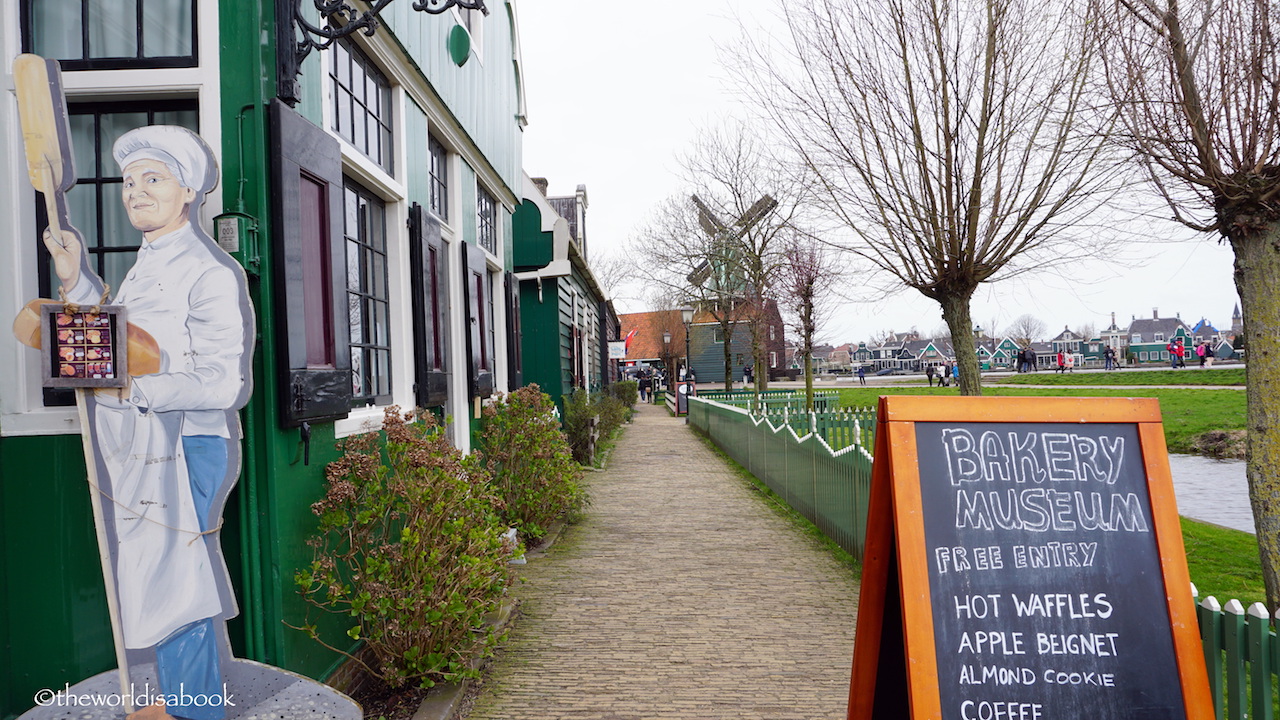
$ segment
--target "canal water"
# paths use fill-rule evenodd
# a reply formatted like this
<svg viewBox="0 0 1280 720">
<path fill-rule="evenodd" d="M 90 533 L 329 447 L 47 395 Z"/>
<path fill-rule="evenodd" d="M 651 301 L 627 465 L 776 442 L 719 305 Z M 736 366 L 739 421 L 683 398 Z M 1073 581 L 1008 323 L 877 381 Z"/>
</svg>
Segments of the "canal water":
<svg viewBox="0 0 1280 720">
<path fill-rule="evenodd" d="M 1249 500 L 1244 460 L 1219 460 L 1193 455 L 1170 454 L 1169 457 L 1178 510 L 1182 516 L 1251 533 L 1255 531 Z"/>
</svg>

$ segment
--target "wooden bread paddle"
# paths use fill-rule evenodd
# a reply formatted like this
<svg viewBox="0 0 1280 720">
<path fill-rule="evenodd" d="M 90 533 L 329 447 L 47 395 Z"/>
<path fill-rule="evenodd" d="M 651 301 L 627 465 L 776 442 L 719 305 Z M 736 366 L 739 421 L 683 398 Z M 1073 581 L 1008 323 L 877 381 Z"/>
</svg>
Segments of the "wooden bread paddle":
<svg viewBox="0 0 1280 720">
<path fill-rule="evenodd" d="M 76 174 L 69 142 L 70 134 L 60 75 L 55 61 L 31 54 L 21 54 L 13 61 L 13 72 L 30 183 L 44 198 L 50 233 L 55 238 L 61 239 L 65 226 L 69 228 L 65 207 L 65 192 L 75 185 Z M 143 329 L 129 323 L 127 331 L 128 373 L 133 376 L 152 374 L 160 371 L 160 352 L 155 339 Z M 34 348 L 41 349 L 40 305 L 59 302 L 47 299 L 37 299 L 28 303 L 18 314 L 13 323 L 13 333 L 21 343 Z"/>
</svg>

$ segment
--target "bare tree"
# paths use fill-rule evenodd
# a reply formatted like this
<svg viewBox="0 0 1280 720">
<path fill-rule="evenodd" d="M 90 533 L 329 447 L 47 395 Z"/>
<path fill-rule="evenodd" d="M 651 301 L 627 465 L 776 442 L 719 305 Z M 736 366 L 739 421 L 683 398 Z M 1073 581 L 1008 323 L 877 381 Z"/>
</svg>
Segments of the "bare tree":
<svg viewBox="0 0 1280 720">
<path fill-rule="evenodd" d="M 589 263 L 591 271 L 607 295 L 613 298 L 617 298 L 619 292 L 628 281 L 632 279 L 634 271 L 634 265 L 629 259 L 621 255 L 596 255 Z"/>
<path fill-rule="evenodd" d="M 868 341 L 868 347 L 874 348 L 882 346 L 891 342 L 896 338 L 897 333 L 892 329 L 883 329 L 872 334 Z M 914 332 L 914 328 L 911 330 Z"/>
<path fill-rule="evenodd" d="M 1102 168 L 1101 141 L 1094 125 L 1100 122 L 1089 79 L 1096 56 L 1093 38 L 1078 15 L 1082 2 L 1029 0 L 884 0 L 819 0 L 788 8 L 785 18 L 789 34 L 783 50 L 761 41 L 746 40 L 731 71 L 799 160 L 799 166 L 816 177 L 821 203 L 855 238 L 845 246 L 885 273 L 939 303 L 960 365 L 962 394 L 981 394 L 969 300 L 981 283 L 1099 252 L 1092 234 L 1077 226 L 1104 201 L 1111 175 Z"/>
<path fill-rule="evenodd" d="M 1240 297 L 1249 370 L 1247 390 L 1248 439 L 1247 474 L 1269 606 L 1274 612 L 1280 605 L 1280 405 L 1280 296 L 1275 288 L 1280 272 L 1280 11 L 1271 0 L 1097 0 L 1105 24 L 1107 84 L 1121 111 L 1124 133 L 1117 138 L 1143 165 L 1152 186 L 1163 197 L 1175 220 L 1229 242 L 1235 255 L 1235 282 Z"/>
<path fill-rule="evenodd" d="M 1020 346 L 1024 347 L 1045 337 L 1047 330 L 1046 324 L 1031 314 L 1023 314 L 1014 320 L 1006 329 L 1004 334 Z"/>
<path fill-rule="evenodd" d="M 690 276 L 690 281 L 726 284 L 736 300 L 735 313 L 749 331 L 756 392 L 767 389 L 768 377 L 767 347 L 768 329 L 776 309 L 771 291 L 786 260 L 785 246 L 803 220 L 808 191 L 806 175 L 786 172 L 756 136 L 743 124 L 733 122 L 703 131 L 692 150 L 681 158 L 685 183 L 694 193 L 691 197 L 698 211 L 700 225 L 719 247 L 712 257 L 721 257 L 721 263 L 708 262 L 701 273 Z"/>
<path fill-rule="evenodd" d="M 782 173 L 759 142 L 739 124 L 704 131 L 692 149 L 680 159 L 687 194 L 666 200 L 651 223 L 631 240 L 629 255 L 640 260 L 639 269 L 652 284 L 679 290 L 701 309 L 711 313 L 717 321 L 723 345 L 726 390 L 732 387 L 733 360 L 730 341 L 741 326 L 749 333 L 757 387 L 763 390 L 768 378 L 766 344 L 768 322 L 773 307 L 770 292 L 783 261 L 782 240 L 790 234 L 803 209 L 804 185 L 793 173 Z"/>
<path fill-rule="evenodd" d="M 735 299 L 730 287 L 717 283 L 690 284 L 689 277 L 710 263 L 724 262 L 722 245 L 704 233 L 699 225 L 697 208 L 687 197 L 675 196 L 664 201 L 654 210 L 649 221 L 638 230 L 629 241 L 627 254 L 636 260 L 636 269 L 650 286 L 650 295 L 660 299 L 662 309 L 688 305 L 709 313 L 718 325 L 724 349 L 724 390 L 732 390 L 732 361 L 730 348 L 733 335 L 733 313 Z M 670 330 L 679 340 L 691 365 L 695 353 L 705 348 L 705 341 L 696 344 L 692 336 L 686 346 L 683 325 L 676 330 Z M 677 378 L 674 367 L 668 369 L 668 377 L 673 380 Z"/>
<path fill-rule="evenodd" d="M 788 242 L 784 251 L 785 262 L 780 273 L 778 289 L 792 326 L 798 337 L 797 352 L 802 358 L 805 382 L 806 412 L 813 412 L 813 369 L 812 358 L 814 338 L 823 319 L 834 309 L 835 289 L 841 278 L 840 268 L 829 249 L 814 239 L 798 234 Z"/>
</svg>

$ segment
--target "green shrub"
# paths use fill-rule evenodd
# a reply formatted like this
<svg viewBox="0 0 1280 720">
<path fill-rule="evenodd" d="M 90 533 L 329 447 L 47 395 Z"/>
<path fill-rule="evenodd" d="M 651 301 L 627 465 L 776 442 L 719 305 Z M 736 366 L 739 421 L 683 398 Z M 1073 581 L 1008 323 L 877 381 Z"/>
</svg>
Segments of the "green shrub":
<svg viewBox="0 0 1280 720">
<path fill-rule="evenodd" d="M 607 438 L 613 434 L 621 425 L 629 420 L 633 412 L 631 408 L 622 400 L 611 394 L 600 394 L 595 399 L 595 407 L 596 413 L 599 418 L 599 435 L 601 439 Z"/>
<path fill-rule="evenodd" d="M 582 469 L 573 457 L 550 398 L 536 385 L 528 385 L 499 400 L 484 411 L 485 422 L 481 454 L 491 475 L 490 491 L 498 500 L 499 514 L 503 522 L 518 529 L 521 535 L 533 538 L 543 537 L 552 522 L 585 505 L 586 495 L 581 483 Z"/>
<path fill-rule="evenodd" d="M 572 393 L 563 396 L 564 408 L 563 426 L 574 460 L 583 465 L 589 465 L 593 460 L 594 449 L 591 437 L 591 419 L 596 416 L 595 408 L 590 394 L 582 388 L 575 388 Z"/>
<path fill-rule="evenodd" d="M 584 465 L 590 465 L 594 460 L 594 445 L 591 438 L 591 418 L 596 418 L 596 442 L 606 440 L 624 423 L 630 419 L 635 411 L 611 390 L 606 392 L 590 393 L 577 387 L 572 393 L 564 397 L 565 408 L 564 423 L 565 433 L 575 460 Z M 639 398 L 635 382 L 629 382 L 632 387 L 628 397 Z"/>
<path fill-rule="evenodd" d="M 607 392 L 619 400 L 628 408 L 634 408 L 639 399 L 638 381 L 632 380 L 615 382 L 607 387 Z"/>
<path fill-rule="evenodd" d="M 342 457 L 326 467 L 327 493 L 311 510 L 320 518 L 319 534 L 309 540 L 315 558 L 311 565 L 295 574 L 295 582 L 304 600 L 319 610 L 354 619 L 346 634 L 366 643 L 366 652 L 356 659 L 369 673 L 393 688 L 414 682 L 423 687 L 476 675 L 470 666 L 473 659 L 491 654 L 501 635 L 483 621 L 486 614 L 497 608 L 511 580 L 507 563 L 515 549 L 504 544 L 491 498 L 483 493 L 489 478 L 477 459 L 464 457 L 452 446 L 433 417 L 425 414 L 418 423 L 394 406 L 386 411 L 383 433 L 367 433 L 341 442 Z M 314 623 L 300 628 L 329 648 L 342 652 L 319 639 Z"/>
</svg>

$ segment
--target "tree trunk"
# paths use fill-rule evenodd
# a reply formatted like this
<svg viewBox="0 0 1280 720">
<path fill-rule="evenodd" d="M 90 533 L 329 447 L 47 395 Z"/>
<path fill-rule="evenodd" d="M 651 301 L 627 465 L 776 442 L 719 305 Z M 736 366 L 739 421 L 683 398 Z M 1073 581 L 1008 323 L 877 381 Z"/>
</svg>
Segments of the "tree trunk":
<svg viewBox="0 0 1280 720">
<path fill-rule="evenodd" d="M 805 385 L 806 412 L 814 413 L 814 397 L 812 363 L 813 338 L 816 330 L 815 310 L 812 294 L 804 296 L 801 307 L 801 325 L 803 333 L 802 341 L 804 350 L 803 354 Z"/>
<path fill-rule="evenodd" d="M 807 351 L 804 355 L 805 392 L 806 396 L 806 412 L 810 413 L 814 412 L 814 393 L 813 382 L 812 359 L 811 351 Z"/>
<path fill-rule="evenodd" d="M 970 293 L 945 297 L 939 300 L 944 320 L 950 332 L 956 363 L 959 367 L 959 387 L 961 396 L 981 396 L 980 374 L 970 309 Z"/>
<path fill-rule="evenodd" d="M 724 341 L 722 345 L 723 351 L 724 373 L 724 390 L 731 393 L 733 389 L 733 370 L 731 348 L 731 344 L 733 329 L 733 325 L 729 318 L 729 312 L 725 311 L 724 317 L 720 321 L 722 337 Z"/>
<path fill-rule="evenodd" d="M 1243 318 L 1247 369 L 1247 475 L 1261 563 L 1269 608 L 1274 613 L 1280 605 L 1280 294 L 1275 293 L 1275 282 L 1280 276 L 1280 223 L 1273 223 L 1254 237 L 1231 238 L 1235 256 L 1235 281 L 1240 298 Z"/>
</svg>

